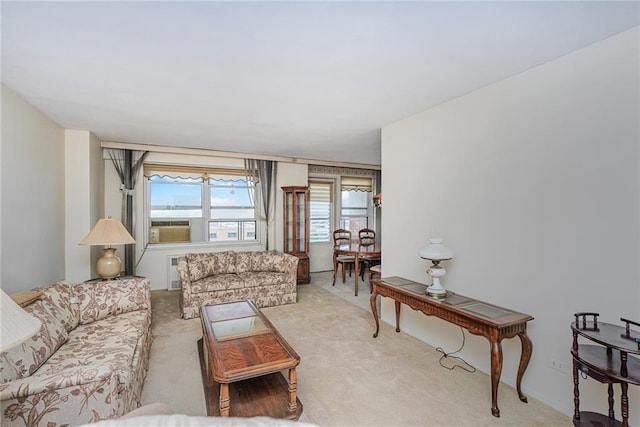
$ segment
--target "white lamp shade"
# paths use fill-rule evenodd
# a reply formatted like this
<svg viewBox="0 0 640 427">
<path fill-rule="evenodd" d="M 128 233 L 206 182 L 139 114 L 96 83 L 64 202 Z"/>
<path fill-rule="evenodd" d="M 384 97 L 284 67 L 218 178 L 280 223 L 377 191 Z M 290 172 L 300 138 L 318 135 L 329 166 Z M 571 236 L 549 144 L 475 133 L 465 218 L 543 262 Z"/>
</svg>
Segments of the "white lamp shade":
<svg viewBox="0 0 640 427">
<path fill-rule="evenodd" d="M 0 351 L 5 351 L 20 344 L 38 332 L 42 325 L 40 320 L 28 313 L 23 309 L 9 296 L 4 291 L 0 289 L 0 306 L 1 310 L 0 317 Z"/>
<path fill-rule="evenodd" d="M 107 246 L 111 245 L 128 244 L 136 243 L 134 239 L 129 233 L 120 220 L 110 218 L 100 219 L 89 233 L 78 245 L 103 245 Z"/>
<path fill-rule="evenodd" d="M 429 238 L 429 244 L 423 248 L 419 252 L 419 256 L 424 259 L 435 260 L 435 261 L 446 260 L 452 259 L 454 255 L 453 251 L 444 245 L 444 240 L 441 238 Z"/>
</svg>

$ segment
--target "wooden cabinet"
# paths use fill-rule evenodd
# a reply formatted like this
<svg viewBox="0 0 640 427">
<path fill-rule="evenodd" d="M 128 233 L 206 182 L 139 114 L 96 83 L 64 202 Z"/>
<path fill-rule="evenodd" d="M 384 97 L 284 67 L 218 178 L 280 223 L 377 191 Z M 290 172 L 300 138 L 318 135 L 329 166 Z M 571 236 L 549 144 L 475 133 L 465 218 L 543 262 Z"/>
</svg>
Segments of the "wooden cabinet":
<svg viewBox="0 0 640 427">
<path fill-rule="evenodd" d="M 298 284 L 310 284 L 309 256 L 309 194 L 308 187 L 294 186 L 281 187 L 284 193 L 283 197 L 284 235 L 284 251 L 293 255 L 299 258 L 298 269 Z"/>
<path fill-rule="evenodd" d="M 575 426 L 628 426 L 629 408 L 629 403 L 627 391 L 629 384 L 640 385 L 640 359 L 634 356 L 640 355 L 640 334 L 629 326 L 640 326 L 640 324 L 623 318 L 620 319 L 625 325 L 616 325 L 598 322 L 599 313 L 575 313 L 575 320 L 571 325 L 573 336 L 572 354 L 573 360 L 574 400 L 574 414 L 573 421 Z M 600 382 L 608 385 L 608 415 L 591 412 L 580 411 L 579 388 L 579 372 Z M 615 420 L 613 384 L 620 384 L 621 392 L 620 405 L 622 422 Z M 589 343 L 579 343 L 578 337 L 586 339 Z"/>
</svg>

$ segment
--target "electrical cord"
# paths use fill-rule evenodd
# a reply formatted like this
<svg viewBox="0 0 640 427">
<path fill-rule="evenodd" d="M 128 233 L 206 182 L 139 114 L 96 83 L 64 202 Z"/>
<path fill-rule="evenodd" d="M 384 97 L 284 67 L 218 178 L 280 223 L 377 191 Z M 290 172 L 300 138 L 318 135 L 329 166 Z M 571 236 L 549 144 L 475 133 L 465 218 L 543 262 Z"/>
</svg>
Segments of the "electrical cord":
<svg viewBox="0 0 640 427">
<path fill-rule="evenodd" d="M 460 357 L 453 355 L 459 352 L 463 349 L 465 342 L 465 335 L 463 327 L 460 328 L 462 335 L 462 343 L 459 349 L 453 352 L 448 353 L 444 351 L 444 349 L 440 347 L 435 348 L 437 352 L 443 353 L 439 360 L 440 366 L 446 369 L 451 370 L 458 367 L 468 372 L 472 373 L 476 371 L 476 368 L 470 364 Z M 444 359 L 453 360 L 453 366 L 447 366 L 443 363 Z"/>
</svg>

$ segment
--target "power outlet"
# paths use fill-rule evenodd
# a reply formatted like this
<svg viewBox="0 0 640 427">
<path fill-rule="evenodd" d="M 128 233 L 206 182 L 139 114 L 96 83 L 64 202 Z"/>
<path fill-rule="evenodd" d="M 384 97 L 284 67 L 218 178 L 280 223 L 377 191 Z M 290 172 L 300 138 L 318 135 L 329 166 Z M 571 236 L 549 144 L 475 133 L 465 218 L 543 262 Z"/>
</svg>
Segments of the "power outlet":
<svg viewBox="0 0 640 427">
<path fill-rule="evenodd" d="M 569 374 L 571 371 L 571 364 L 568 362 L 563 361 L 553 358 L 549 356 L 547 359 L 548 363 L 548 367 L 549 367 L 562 373 Z"/>
</svg>

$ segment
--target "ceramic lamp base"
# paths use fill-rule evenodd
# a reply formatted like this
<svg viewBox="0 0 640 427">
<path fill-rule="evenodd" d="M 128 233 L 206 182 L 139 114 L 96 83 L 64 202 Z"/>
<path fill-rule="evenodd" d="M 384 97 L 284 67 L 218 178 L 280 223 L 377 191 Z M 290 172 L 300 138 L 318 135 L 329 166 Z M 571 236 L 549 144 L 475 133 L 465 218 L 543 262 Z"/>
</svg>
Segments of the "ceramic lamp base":
<svg viewBox="0 0 640 427">
<path fill-rule="evenodd" d="M 103 251 L 104 255 L 98 261 L 96 267 L 96 271 L 99 276 L 104 280 L 109 280 L 115 278 L 120 274 L 121 270 L 121 261 L 115 254 L 116 248 L 112 248 L 104 248 Z"/>
</svg>

